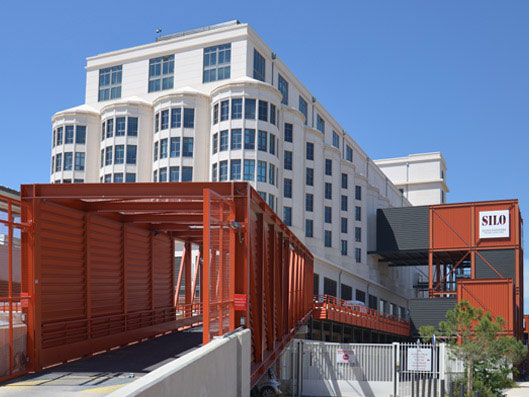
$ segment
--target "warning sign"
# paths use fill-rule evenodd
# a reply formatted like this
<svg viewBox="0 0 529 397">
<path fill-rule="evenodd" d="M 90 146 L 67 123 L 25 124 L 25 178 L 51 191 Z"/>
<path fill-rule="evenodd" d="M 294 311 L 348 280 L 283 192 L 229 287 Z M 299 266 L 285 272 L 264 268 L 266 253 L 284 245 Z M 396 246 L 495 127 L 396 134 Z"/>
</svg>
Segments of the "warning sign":
<svg viewBox="0 0 529 397">
<path fill-rule="evenodd" d="M 246 311 L 248 306 L 247 303 L 247 295 L 245 294 L 234 294 L 234 309 L 238 311 Z"/>
<path fill-rule="evenodd" d="M 432 348 L 413 348 L 409 347 L 407 351 L 407 371 L 419 371 L 432 372 Z"/>
<path fill-rule="evenodd" d="M 354 351 L 352 350 L 346 350 L 338 349 L 336 355 L 336 362 L 339 364 L 343 363 L 344 364 L 355 364 L 356 360 L 355 358 Z"/>
</svg>

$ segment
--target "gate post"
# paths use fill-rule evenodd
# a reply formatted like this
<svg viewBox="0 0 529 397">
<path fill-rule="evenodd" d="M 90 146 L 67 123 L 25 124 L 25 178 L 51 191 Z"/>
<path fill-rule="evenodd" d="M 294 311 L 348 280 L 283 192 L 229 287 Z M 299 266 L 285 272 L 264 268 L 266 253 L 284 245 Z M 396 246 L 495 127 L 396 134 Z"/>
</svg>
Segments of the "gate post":
<svg viewBox="0 0 529 397">
<path fill-rule="evenodd" d="M 399 362 L 400 356 L 400 345 L 397 341 L 392 343 L 393 353 L 393 397 L 397 397 L 398 395 L 398 382 L 399 378 L 400 360 Z"/>
<path fill-rule="evenodd" d="M 446 347 L 446 343 L 440 343 L 439 346 L 439 376 L 441 385 L 444 385 L 446 377 L 445 370 L 446 364 L 445 366 Z M 439 388 L 444 390 L 444 387 Z"/>
</svg>

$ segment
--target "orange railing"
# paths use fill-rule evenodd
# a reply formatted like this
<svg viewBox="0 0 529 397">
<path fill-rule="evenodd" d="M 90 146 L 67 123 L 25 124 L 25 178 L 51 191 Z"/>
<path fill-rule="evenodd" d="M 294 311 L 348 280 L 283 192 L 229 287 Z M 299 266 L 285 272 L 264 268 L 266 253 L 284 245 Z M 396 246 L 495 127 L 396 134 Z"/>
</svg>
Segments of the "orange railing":
<svg viewBox="0 0 529 397">
<path fill-rule="evenodd" d="M 409 336 L 410 330 L 410 324 L 407 320 L 370 308 L 328 295 L 315 295 L 313 302 L 313 319 L 328 320 L 352 325 L 397 335 Z"/>
</svg>

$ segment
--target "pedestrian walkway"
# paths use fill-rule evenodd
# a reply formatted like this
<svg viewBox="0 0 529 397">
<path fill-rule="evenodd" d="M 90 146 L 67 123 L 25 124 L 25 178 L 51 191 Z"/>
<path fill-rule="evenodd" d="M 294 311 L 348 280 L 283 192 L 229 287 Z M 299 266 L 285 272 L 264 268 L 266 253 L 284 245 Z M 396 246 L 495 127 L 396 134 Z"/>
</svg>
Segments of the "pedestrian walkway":
<svg viewBox="0 0 529 397">
<path fill-rule="evenodd" d="M 507 390 L 505 394 L 506 397 L 525 397 L 529 396 L 529 382 L 525 381 L 523 382 L 517 382 L 518 387 Z"/>
</svg>

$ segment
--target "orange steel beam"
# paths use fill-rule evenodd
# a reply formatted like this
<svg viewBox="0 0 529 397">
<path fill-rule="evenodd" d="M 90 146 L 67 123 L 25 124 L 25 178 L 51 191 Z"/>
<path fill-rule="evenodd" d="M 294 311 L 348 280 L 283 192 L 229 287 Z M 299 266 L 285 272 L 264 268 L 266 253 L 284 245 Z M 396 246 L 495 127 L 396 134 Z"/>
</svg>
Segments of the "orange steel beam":
<svg viewBox="0 0 529 397">
<path fill-rule="evenodd" d="M 184 274 L 184 278 L 185 284 L 184 283 L 185 292 L 185 303 L 186 307 L 184 315 L 185 319 L 186 318 L 191 316 L 191 306 L 192 301 L 191 296 L 191 262 L 192 248 L 190 243 L 186 242 L 184 246 L 185 248 Z"/>
<path fill-rule="evenodd" d="M 193 277 L 192 291 L 191 298 L 191 302 L 194 302 L 196 291 L 197 281 L 199 270 L 201 267 L 202 247 L 200 247 L 198 255 L 196 259 L 195 269 Z"/>
<path fill-rule="evenodd" d="M 182 279 L 184 272 L 185 261 L 187 257 L 187 244 L 185 244 L 182 253 L 182 255 L 180 263 L 179 271 L 176 288 L 174 300 L 175 304 L 175 308 L 179 306 L 179 299 Z"/>
<path fill-rule="evenodd" d="M 146 200 L 138 202 L 134 201 L 113 201 L 107 202 L 103 201 L 93 202 L 86 202 L 83 204 L 85 211 L 94 212 L 123 212 L 127 211 L 142 212 L 150 212 L 150 213 L 158 211 L 169 212 L 179 211 L 199 210 L 202 206 L 202 202 L 176 202 L 154 201 L 157 199 L 148 199 L 149 201 Z"/>
<path fill-rule="evenodd" d="M 203 213 L 203 225 L 204 227 L 203 231 L 204 237 L 204 260 L 202 268 L 201 287 L 201 297 L 203 300 L 203 344 L 209 343 L 210 337 L 210 293 L 209 289 L 210 285 L 210 267 L 212 254 L 212 250 L 210 244 L 210 216 L 211 194 L 210 189 L 204 188 L 203 193 L 204 200 L 203 203 L 204 208 Z"/>
</svg>

